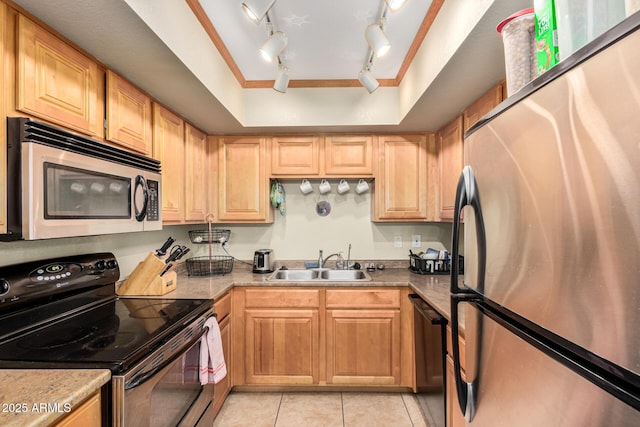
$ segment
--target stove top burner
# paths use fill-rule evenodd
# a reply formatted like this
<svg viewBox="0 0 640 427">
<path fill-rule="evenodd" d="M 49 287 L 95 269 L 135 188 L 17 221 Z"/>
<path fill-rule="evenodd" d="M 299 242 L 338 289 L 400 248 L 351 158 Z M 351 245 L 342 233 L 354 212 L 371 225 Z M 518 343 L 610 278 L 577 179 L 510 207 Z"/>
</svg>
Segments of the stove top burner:
<svg viewBox="0 0 640 427">
<path fill-rule="evenodd" d="M 94 335 L 99 328 L 96 326 L 76 326 L 71 325 L 57 328 L 55 334 L 50 333 L 45 330 L 40 333 L 33 334 L 27 339 L 18 340 L 17 345 L 21 348 L 28 350 L 52 350 L 61 347 L 73 345 L 77 343 L 85 342 Z"/>
<path fill-rule="evenodd" d="M 137 338 L 136 334 L 128 332 L 124 332 L 120 333 L 115 333 L 110 335 L 106 335 L 98 337 L 84 344 L 83 348 L 90 350 L 101 350 L 109 347 L 116 348 L 127 348 L 131 346 L 131 344 L 135 342 Z"/>
</svg>

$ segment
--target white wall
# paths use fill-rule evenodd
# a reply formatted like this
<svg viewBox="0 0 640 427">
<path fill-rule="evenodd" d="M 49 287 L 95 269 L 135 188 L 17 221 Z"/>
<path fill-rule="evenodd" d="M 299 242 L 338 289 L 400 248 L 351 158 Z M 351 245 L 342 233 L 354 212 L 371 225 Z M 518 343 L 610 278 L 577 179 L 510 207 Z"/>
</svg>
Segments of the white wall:
<svg viewBox="0 0 640 427">
<path fill-rule="evenodd" d="M 259 225 L 215 224 L 216 228 L 231 229 L 229 252 L 238 259 L 251 260 L 255 249 L 273 248 L 276 260 L 316 260 L 320 248 L 326 255 L 342 250 L 346 258 L 348 243 L 352 244 L 351 258 L 359 261 L 393 259 L 408 259 L 411 235 L 420 233 L 423 247 L 450 248 L 451 228 L 450 224 L 428 223 L 387 224 L 370 222 L 370 210 L 371 192 L 358 196 L 353 190 L 344 195 L 338 195 L 335 190 L 338 180 L 331 180 L 333 191 L 325 198 L 320 197 L 317 188 L 318 181 L 312 181 L 315 192 L 303 196 L 298 189 L 299 181 L 284 183 L 287 211 L 285 217 L 275 211 L 273 224 Z M 188 230 L 206 229 L 206 225 L 186 225 L 181 226 L 165 226 L 163 231 L 35 241 L 0 242 L 0 266 L 41 259 L 84 253 L 106 251 L 114 253 L 120 263 L 122 277 L 126 277 L 148 252 L 160 246 L 169 235 L 176 238 L 178 243 L 188 245 L 196 256 L 207 256 L 207 245 L 195 245 L 189 241 Z M 328 200 L 332 206 L 331 215 L 324 217 L 318 216 L 315 211 L 316 202 L 321 199 Z M 394 238 L 397 234 L 403 237 L 403 248 L 394 248 Z M 352 189 L 358 180 L 350 179 Z"/>
</svg>

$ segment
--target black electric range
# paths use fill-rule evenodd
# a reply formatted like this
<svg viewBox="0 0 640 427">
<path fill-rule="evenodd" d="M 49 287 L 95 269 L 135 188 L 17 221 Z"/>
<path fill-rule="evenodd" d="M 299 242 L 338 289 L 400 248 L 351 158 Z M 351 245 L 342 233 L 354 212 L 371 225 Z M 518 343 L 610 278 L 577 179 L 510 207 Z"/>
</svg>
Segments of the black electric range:
<svg viewBox="0 0 640 427">
<path fill-rule="evenodd" d="M 115 293 L 115 283 L 119 277 L 118 263 L 111 252 L 37 261 L 0 268 L 0 367 L 26 368 L 31 367 L 56 368 L 108 368 L 115 374 L 123 372 L 181 330 L 184 326 L 212 308 L 212 300 L 197 299 L 118 298 Z"/>
</svg>

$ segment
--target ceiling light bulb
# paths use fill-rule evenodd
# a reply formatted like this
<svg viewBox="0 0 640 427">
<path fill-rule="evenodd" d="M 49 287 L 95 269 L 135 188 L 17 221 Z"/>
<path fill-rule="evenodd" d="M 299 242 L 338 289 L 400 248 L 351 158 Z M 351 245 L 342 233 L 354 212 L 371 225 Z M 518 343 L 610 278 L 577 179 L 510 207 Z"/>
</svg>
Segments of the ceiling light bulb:
<svg viewBox="0 0 640 427">
<path fill-rule="evenodd" d="M 279 66 L 278 73 L 274 85 L 273 89 L 281 93 L 285 93 L 287 89 L 289 81 L 289 77 L 288 68 L 283 66 Z"/>
<path fill-rule="evenodd" d="M 392 11 L 395 11 L 399 9 L 405 4 L 406 0 L 386 0 L 386 2 L 389 7 Z"/>
<path fill-rule="evenodd" d="M 391 46 L 385 34 L 381 28 L 378 24 L 370 24 L 366 29 L 365 33 L 365 37 L 369 46 L 373 51 L 378 58 L 384 56 L 389 50 Z"/>
<path fill-rule="evenodd" d="M 364 68 L 366 69 L 361 70 L 358 76 L 358 79 L 363 86 L 367 89 L 369 93 L 373 92 L 379 87 L 379 83 L 368 69 Z"/>
<path fill-rule="evenodd" d="M 246 0 L 242 2 L 242 7 L 244 11 L 250 19 L 257 23 L 261 21 L 265 15 L 275 2 L 275 0 Z"/>
<path fill-rule="evenodd" d="M 287 45 L 288 40 L 286 35 L 282 31 L 278 31 L 273 33 L 270 38 L 266 41 L 260 49 L 261 54 L 266 61 L 271 62 L 282 52 Z"/>
</svg>

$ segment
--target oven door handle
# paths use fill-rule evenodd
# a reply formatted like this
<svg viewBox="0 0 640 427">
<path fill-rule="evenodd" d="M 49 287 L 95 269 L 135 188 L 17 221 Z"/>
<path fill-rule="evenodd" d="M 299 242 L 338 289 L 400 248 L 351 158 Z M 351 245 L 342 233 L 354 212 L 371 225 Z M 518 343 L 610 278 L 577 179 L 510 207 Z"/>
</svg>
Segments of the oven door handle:
<svg viewBox="0 0 640 427">
<path fill-rule="evenodd" d="M 178 353 L 177 355 L 165 363 L 149 371 L 141 373 L 133 378 L 125 384 L 124 390 L 132 389 L 139 386 L 143 384 L 157 373 L 173 362 L 176 358 L 180 357 L 183 353 Z M 205 326 L 202 330 L 194 339 L 190 341 L 188 345 L 183 348 L 188 350 L 194 345 L 208 332 L 209 328 Z"/>
</svg>

